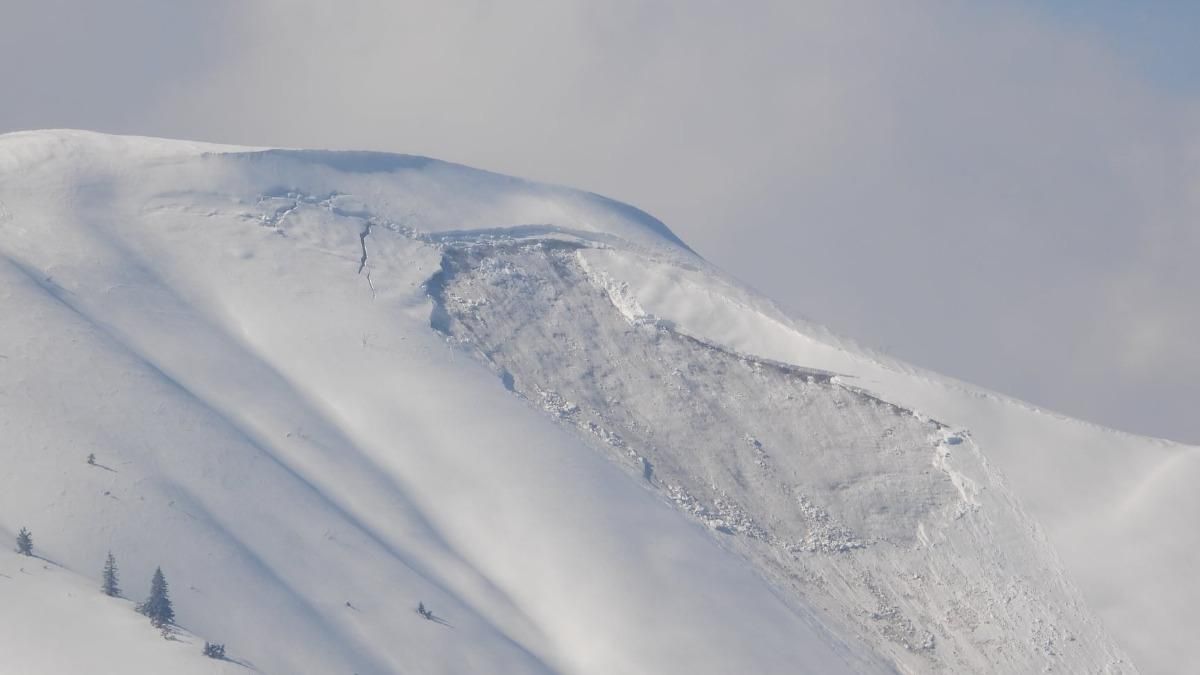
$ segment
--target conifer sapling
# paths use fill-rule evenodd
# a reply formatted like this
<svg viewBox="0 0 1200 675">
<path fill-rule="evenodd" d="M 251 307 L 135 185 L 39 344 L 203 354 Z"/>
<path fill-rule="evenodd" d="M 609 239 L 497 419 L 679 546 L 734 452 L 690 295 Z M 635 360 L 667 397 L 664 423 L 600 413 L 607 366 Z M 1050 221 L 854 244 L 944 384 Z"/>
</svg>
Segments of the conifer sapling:
<svg viewBox="0 0 1200 675">
<path fill-rule="evenodd" d="M 167 583 L 160 567 L 158 567 L 153 576 L 150 594 L 144 602 L 138 606 L 138 611 L 150 618 L 152 624 L 159 628 L 165 628 L 173 624 L 175 618 L 172 604 L 169 598 Z"/>
<path fill-rule="evenodd" d="M 116 597 L 120 595 L 120 590 L 118 580 L 118 569 L 113 554 L 109 551 L 103 571 L 103 576 L 102 591 L 107 595 L 111 597 Z"/>
<path fill-rule="evenodd" d="M 17 551 L 22 554 L 28 556 L 33 556 L 33 542 L 31 534 L 26 528 L 22 527 L 19 532 L 16 539 Z"/>
</svg>

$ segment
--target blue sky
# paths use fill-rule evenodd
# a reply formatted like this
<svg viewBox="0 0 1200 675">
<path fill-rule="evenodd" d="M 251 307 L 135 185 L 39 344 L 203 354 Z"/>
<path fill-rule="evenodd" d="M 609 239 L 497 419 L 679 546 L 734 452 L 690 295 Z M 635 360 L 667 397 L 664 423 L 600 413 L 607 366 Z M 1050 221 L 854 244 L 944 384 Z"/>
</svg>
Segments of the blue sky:
<svg viewBox="0 0 1200 675">
<path fill-rule="evenodd" d="M 1197 32 L 1200 28 L 1200 3 L 1177 0 L 1156 0 L 1149 2 L 1110 0 L 1055 0 L 1040 2 L 1026 0 L 1025 4 L 1029 9 L 1066 28 L 1090 32 L 1109 45 L 1132 68 L 1136 68 L 1147 81 L 1168 90 L 1195 95 L 1200 91 L 1200 43 Z"/>
</svg>

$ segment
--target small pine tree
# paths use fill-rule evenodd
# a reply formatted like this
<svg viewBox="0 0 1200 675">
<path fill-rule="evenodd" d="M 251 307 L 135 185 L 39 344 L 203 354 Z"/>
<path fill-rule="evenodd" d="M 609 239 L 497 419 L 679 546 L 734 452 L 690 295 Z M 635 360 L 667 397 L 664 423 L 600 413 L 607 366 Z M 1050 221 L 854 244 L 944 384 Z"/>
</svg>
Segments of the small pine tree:
<svg viewBox="0 0 1200 675">
<path fill-rule="evenodd" d="M 120 590 L 118 582 L 118 569 L 113 555 L 110 550 L 107 556 L 103 571 L 103 578 L 102 591 L 107 595 L 111 597 L 116 597 L 120 595 Z"/>
<path fill-rule="evenodd" d="M 159 628 L 165 628 L 173 624 L 175 618 L 172 604 L 169 598 L 167 582 L 160 568 L 156 568 L 152 581 L 150 594 L 145 601 L 138 606 L 138 611 L 150 618 L 152 624 Z"/>
<path fill-rule="evenodd" d="M 22 554 L 28 556 L 33 556 L 33 542 L 31 533 L 26 528 L 22 527 L 19 532 L 16 539 L 17 551 Z"/>
<path fill-rule="evenodd" d="M 221 660 L 225 660 L 225 648 L 224 644 L 206 642 L 203 651 L 204 655 L 210 658 Z"/>
</svg>

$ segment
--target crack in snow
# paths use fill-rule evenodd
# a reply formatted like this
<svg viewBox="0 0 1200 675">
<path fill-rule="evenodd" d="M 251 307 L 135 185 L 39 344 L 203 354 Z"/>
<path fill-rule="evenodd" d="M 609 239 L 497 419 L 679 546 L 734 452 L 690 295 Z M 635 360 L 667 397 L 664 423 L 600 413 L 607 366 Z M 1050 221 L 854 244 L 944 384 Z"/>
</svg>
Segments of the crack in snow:
<svg viewBox="0 0 1200 675">
<path fill-rule="evenodd" d="M 371 272 L 368 268 L 365 273 L 365 277 L 372 294 L 372 299 L 377 299 L 377 293 L 372 281 L 371 276 Z"/>
<path fill-rule="evenodd" d="M 357 273 L 362 274 L 367 262 L 368 256 L 366 244 L 366 239 L 371 233 L 373 223 L 369 219 L 365 221 L 363 230 L 359 233 L 361 252 L 360 265 Z M 368 282 L 370 282 L 369 273 L 368 271 Z"/>
</svg>

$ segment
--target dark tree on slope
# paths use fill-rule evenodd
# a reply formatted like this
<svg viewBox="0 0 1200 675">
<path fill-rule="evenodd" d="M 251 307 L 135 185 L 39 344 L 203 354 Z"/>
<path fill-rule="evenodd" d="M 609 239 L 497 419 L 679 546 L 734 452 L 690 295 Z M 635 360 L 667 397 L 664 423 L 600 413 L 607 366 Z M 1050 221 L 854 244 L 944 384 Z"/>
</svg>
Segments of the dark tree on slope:
<svg viewBox="0 0 1200 675">
<path fill-rule="evenodd" d="M 222 660 L 225 659 L 225 644 L 213 643 L 206 641 L 204 647 L 203 653 L 210 658 Z"/>
<path fill-rule="evenodd" d="M 146 600 L 138 606 L 138 611 L 150 618 L 151 622 L 155 627 L 162 628 L 172 625 L 175 617 L 172 604 L 169 598 L 167 582 L 160 568 L 156 568 L 152 581 L 150 594 Z"/>
<path fill-rule="evenodd" d="M 118 569 L 113 554 L 109 552 L 104 566 L 103 575 L 102 591 L 107 595 L 112 597 L 116 597 L 120 595 L 120 590 L 118 582 Z"/>
<path fill-rule="evenodd" d="M 26 528 L 22 527 L 19 532 L 16 539 L 17 551 L 22 554 L 28 556 L 33 556 L 33 542 L 31 534 Z"/>
</svg>

